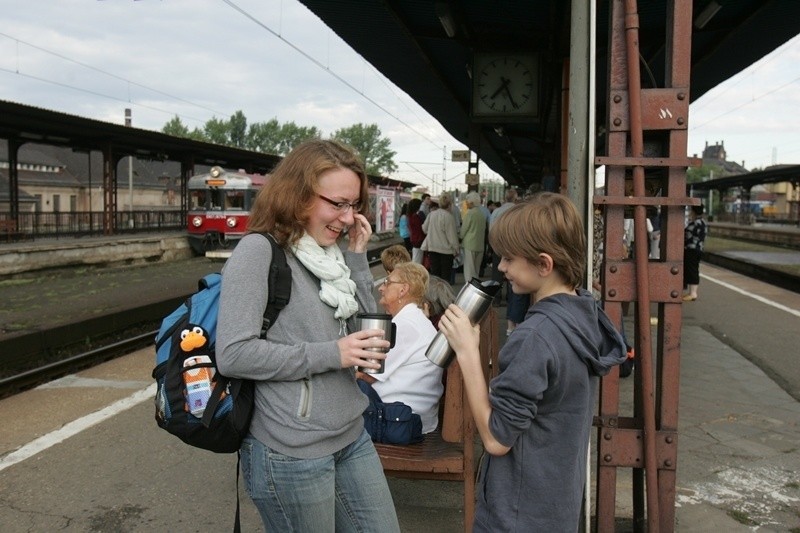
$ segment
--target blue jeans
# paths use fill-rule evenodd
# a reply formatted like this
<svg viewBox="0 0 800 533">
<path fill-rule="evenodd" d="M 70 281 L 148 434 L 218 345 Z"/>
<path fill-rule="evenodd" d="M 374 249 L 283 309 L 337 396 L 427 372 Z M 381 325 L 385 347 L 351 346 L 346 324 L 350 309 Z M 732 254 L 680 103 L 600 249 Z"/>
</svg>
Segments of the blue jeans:
<svg viewBox="0 0 800 533">
<path fill-rule="evenodd" d="M 327 532 L 400 532 L 391 494 L 378 456 L 367 432 L 363 431 L 357 440 L 334 454 L 314 459 L 298 459 L 278 453 L 251 436 L 247 437 L 241 446 L 241 467 L 248 493 L 258 509 L 267 531 L 308 533 Z"/>
</svg>

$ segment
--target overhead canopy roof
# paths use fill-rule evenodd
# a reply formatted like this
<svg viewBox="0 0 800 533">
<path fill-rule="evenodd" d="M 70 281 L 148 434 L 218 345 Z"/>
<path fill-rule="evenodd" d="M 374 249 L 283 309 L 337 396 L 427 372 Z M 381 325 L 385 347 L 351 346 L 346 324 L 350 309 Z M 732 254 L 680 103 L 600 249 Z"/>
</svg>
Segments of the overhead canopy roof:
<svg viewBox="0 0 800 533">
<path fill-rule="evenodd" d="M 723 190 L 735 187 L 751 188 L 754 186 L 763 184 L 789 182 L 800 183 L 800 165 L 783 165 L 773 167 L 760 171 L 710 180 L 702 182 L 689 184 L 688 187 L 695 191 Z"/>
<path fill-rule="evenodd" d="M 543 166 L 559 166 L 560 107 L 563 63 L 569 56 L 571 2 L 564 0 L 392 0 L 301 0 L 343 39 L 440 122 L 452 136 L 479 154 L 480 159 L 512 184 L 524 186 L 540 179 Z M 800 32 L 800 0 L 694 0 L 690 97 L 692 102 L 723 81 L 752 64 Z M 513 122 L 480 120 L 471 116 L 473 55 L 490 52 L 536 55 L 539 65 L 538 117 Z M 639 41 L 642 59 L 643 87 L 664 87 L 667 6 L 673 3 L 666 0 L 639 0 Z M 599 0 L 597 16 L 597 122 L 600 130 L 605 119 L 606 65 L 610 0 Z"/>
<path fill-rule="evenodd" d="M 176 161 L 192 165 L 219 166 L 230 169 L 243 169 L 249 172 L 268 174 L 283 157 L 172 136 L 157 132 L 114 124 L 6 101 L 0 100 L 0 139 L 9 139 L 19 144 L 27 142 L 69 147 L 77 151 L 104 150 L 109 146 L 115 159 L 130 155 L 145 160 Z M 388 187 L 411 188 L 418 184 L 377 176 L 369 176 L 370 184 Z M 4 145 L 0 150 L 0 157 L 6 152 Z"/>
<path fill-rule="evenodd" d="M 30 142 L 71 147 L 76 150 L 102 150 L 111 145 L 115 157 L 132 155 L 143 159 L 185 161 L 203 165 L 218 165 L 228 168 L 245 169 L 251 172 L 268 173 L 281 158 L 279 156 L 264 154 L 176 137 L 156 132 L 104 122 L 0 100 L 0 137 L 18 142 Z"/>
</svg>

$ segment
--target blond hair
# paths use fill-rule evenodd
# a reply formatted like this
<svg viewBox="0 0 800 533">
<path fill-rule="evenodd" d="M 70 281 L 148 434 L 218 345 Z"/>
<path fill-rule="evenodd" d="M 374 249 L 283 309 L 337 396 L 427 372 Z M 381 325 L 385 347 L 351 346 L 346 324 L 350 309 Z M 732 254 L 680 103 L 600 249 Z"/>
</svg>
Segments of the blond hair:
<svg viewBox="0 0 800 533">
<path fill-rule="evenodd" d="M 421 308 L 425 299 L 425 295 L 429 279 L 429 274 L 423 266 L 417 263 L 411 262 L 397 263 L 392 273 L 400 282 L 410 285 L 408 295 L 410 301 L 417 304 Z"/>
<path fill-rule="evenodd" d="M 388 247 L 381 252 L 380 259 L 383 266 L 387 273 L 391 273 L 397 264 L 405 262 L 411 261 L 411 257 L 404 245 L 397 244 Z"/>
<path fill-rule="evenodd" d="M 540 263 L 539 254 L 544 253 L 552 257 L 555 271 L 559 273 L 566 284 L 575 289 L 582 284 L 586 267 L 586 239 L 581 218 L 576 208 L 567 197 L 557 193 L 544 192 L 537 194 L 520 204 L 513 206 L 492 224 L 489 231 L 489 238 L 492 249 L 501 257 L 521 257 L 536 265 Z"/>
</svg>

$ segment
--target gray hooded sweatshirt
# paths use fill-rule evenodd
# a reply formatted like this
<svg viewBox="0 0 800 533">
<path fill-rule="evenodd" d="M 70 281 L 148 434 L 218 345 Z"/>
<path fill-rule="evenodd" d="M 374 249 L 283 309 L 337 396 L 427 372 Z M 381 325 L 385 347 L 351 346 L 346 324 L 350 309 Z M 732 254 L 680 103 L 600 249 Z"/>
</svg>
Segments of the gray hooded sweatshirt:
<svg viewBox="0 0 800 533">
<path fill-rule="evenodd" d="M 500 443 L 511 448 L 505 456 L 485 456 L 480 471 L 474 531 L 510 532 L 555 531 L 573 532 L 578 530 L 587 459 L 587 449 L 600 376 L 626 360 L 625 341 L 588 291 L 580 289 L 575 295 L 560 294 L 543 299 L 530 308 L 524 321 L 511 334 L 499 355 L 500 374 L 491 382 L 490 399 L 492 411 L 489 423 L 491 432 Z"/>
</svg>

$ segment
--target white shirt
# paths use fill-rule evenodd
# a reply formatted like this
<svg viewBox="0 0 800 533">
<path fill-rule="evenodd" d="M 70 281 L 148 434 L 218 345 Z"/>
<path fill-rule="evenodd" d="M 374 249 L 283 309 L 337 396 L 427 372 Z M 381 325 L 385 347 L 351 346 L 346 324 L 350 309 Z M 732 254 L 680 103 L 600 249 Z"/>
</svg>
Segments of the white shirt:
<svg viewBox="0 0 800 533">
<path fill-rule="evenodd" d="M 384 373 L 370 375 L 378 380 L 373 385 L 384 403 L 399 401 L 409 405 L 414 413 L 420 415 L 424 433 L 428 433 L 436 429 L 438 422 L 439 401 L 444 391 L 442 380 L 443 369 L 433 363 L 425 356 L 425 352 L 436 334 L 436 330 L 430 321 L 415 304 L 406 304 L 392 320 L 397 329 L 395 346 L 387 353 Z"/>
<path fill-rule="evenodd" d="M 634 240 L 634 220 L 629 218 L 625 218 L 623 227 L 624 231 L 623 236 L 625 246 L 630 246 Z M 646 226 L 648 235 L 653 232 L 653 226 L 651 221 L 648 217 L 646 220 Z"/>
</svg>

